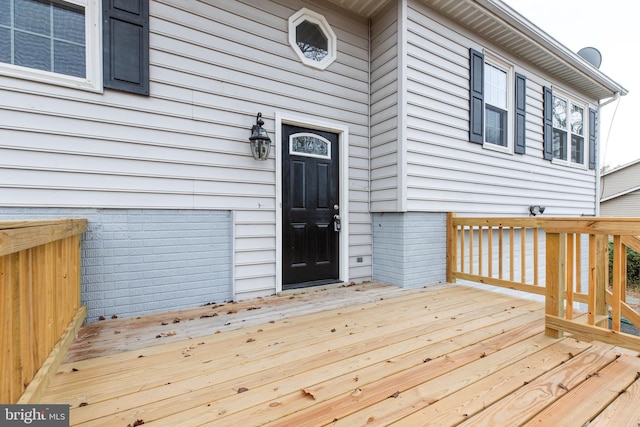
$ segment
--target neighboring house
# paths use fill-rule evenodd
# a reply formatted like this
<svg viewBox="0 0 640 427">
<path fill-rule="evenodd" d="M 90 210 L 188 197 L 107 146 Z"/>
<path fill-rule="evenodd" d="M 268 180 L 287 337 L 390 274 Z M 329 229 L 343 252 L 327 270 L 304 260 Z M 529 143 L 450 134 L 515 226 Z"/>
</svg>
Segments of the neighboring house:
<svg viewBox="0 0 640 427">
<path fill-rule="evenodd" d="M 629 163 L 603 172 L 600 181 L 600 216 L 611 217 L 640 217 L 640 159 Z"/>
<path fill-rule="evenodd" d="M 626 93 L 625 89 L 499 1 L 381 0 L 266 0 L 258 2 L 221 0 L 87 0 L 34 2 L 15 0 L 0 3 L 0 100 L 0 219 L 63 217 L 84 217 L 90 221 L 83 245 L 82 297 L 91 322 L 101 315 L 129 315 L 201 305 L 208 302 L 264 296 L 294 287 L 340 282 L 383 281 L 407 288 L 445 281 L 446 212 L 480 216 L 528 216 L 530 205 L 546 206 L 545 216 L 596 215 L 598 101 Z M 247 141 L 260 112 L 273 145 L 266 162 L 253 159 Z"/>
</svg>

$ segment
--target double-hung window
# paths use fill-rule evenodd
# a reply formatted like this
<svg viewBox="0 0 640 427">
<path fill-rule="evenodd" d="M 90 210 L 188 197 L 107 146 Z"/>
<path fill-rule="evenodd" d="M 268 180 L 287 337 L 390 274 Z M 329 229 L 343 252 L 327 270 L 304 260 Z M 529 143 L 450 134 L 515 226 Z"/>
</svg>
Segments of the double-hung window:
<svg viewBox="0 0 640 427">
<path fill-rule="evenodd" d="M 491 148 L 509 153 L 514 152 L 520 154 L 525 154 L 525 138 L 526 79 L 523 75 L 516 73 L 512 65 L 494 55 L 485 54 L 470 48 L 470 124 L 469 141 L 482 144 L 486 148 Z"/>
<path fill-rule="evenodd" d="M 504 147 L 508 147 L 508 135 L 510 126 L 508 124 L 510 104 L 509 99 L 510 92 L 508 83 L 510 79 L 509 70 L 489 62 L 485 62 L 484 67 L 485 115 L 485 135 L 484 142 Z"/>
<path fill-rule="evenodd" d="M 0 0 L 0 70 L 1 74 L 98 91 L 102 89 L 102 82 L 100 34 L 100 0 Z"/>
<path fill-rule="evenodd" d="M 545 86 L 543 90 L 543 108 L 544 118 L 543 122 L 544 158 L 560 164 L 588 168 L 593 171 L 597 166 L 596 156 L 597 124 L 597 110 L 588 107 L 586 103 L 566 95 L 562 92 Z"/>
<path fill-rule="evenodd" d="M 585 108 L 562 96 L 553 95 L 553 127 L 552 142 L 553 158 L 561 161 L 565 161 L 571 164 L 584 165 L 585 141 Z"/>
</svg>

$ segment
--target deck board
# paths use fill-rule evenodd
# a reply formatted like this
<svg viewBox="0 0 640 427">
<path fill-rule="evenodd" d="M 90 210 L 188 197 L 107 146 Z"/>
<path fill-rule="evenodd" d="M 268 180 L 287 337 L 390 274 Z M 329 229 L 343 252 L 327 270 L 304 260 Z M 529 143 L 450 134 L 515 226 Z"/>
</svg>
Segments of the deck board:
<svg viewBox="0 0 640 427">
<path fill-rule="evenodd" d="M 126 426 L 139 420 L 157 426 L 242 425 L 306 426 L 405 425 L 520 425 L 528 421 L 549 420 L 555 425 L 577 412 L 590 419 L 598 415 L 602 426 L 622 412 L 631 425 L 638 426 L 638 414 L 616 401 L 637 395 L 640 360 L 636 354 L 607 344 L 580 342 L 570 337 L 555 339 L 544 336 L 543 303 L 463 286 L 448 285 L 407 291 L 375 284 L 243 302 L 129 319 L 110 320 L 85 327 L 46 392 L 42 402 L 71 404 L 71 425 L 94 426 Z M 153 335 L 175 327 L 177 335 Z M 614 389 L 607 377 L 620 384 Z M 215 317 L 199 317 L 216 311 Z M 180 323 L 168 322 L 179 317 Z"/>
</svg>

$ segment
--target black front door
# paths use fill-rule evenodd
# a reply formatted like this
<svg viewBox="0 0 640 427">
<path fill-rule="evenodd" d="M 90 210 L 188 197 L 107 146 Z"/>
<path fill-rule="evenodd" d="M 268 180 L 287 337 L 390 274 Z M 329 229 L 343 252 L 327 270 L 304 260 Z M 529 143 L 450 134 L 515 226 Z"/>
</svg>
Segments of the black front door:
<svg viewBox="0 0 640 427">
<path fill-rule="evenodd" d="M 282 133 L 283 201 L 282 211 L 283 215 L 283 289 L 288 289 L 319 284 L 335 283 L 339 281 L 339 188 L 338 135 L 333 133 L 313 130 L 295 126 L 283 125 Z"/>
</svg>

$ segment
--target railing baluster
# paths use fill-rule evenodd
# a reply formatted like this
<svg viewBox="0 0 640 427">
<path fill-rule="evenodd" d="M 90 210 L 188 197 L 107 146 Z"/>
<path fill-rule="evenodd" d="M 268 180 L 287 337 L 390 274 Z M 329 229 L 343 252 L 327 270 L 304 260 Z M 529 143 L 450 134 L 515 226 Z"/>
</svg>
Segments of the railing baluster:
<svg viewBox="0 0 640 427">
<path fill-rule="evenodd" d="M 499 235 L 499 249 L 498 247 L 499 255 L 498 253 L 499 259 L 499 279 L 503 279 L 503 227 L 499 225 L 498 229 Z"/>
<path fill-rule="evenodd" d="M 474 226 L 470 226 L 469 229 L 469 261 L 468 259 L 469 265 L 469 273 L 473 275 L 473 242 Z"/>
<path fill-rule="evenodd" d="M 590 233 L 589 238 L 589 267 L 588 290 L 588 324 L 594 326 L 596 317 L 596 297 L 597 265 L 596 266 L 597 258 L 596 236 Z"/>
<path fill-rule="evenodd" d="M 533 267 L 534 271 L 533 286 L 539 286 L 539 266 L 538 247 L 539 229 L 534 227 L 533 232 Z"/>
<path fill-rule="evenodd" d="M 483 226 L 481 225 L 479 226 L 478 235 L 478 260 L 479 268 L 478 273 L 481 277 L 483 274 Z"/>
<path fill-rule="evenodd" d="M 572 321 L 573 317 L 573 297 L 574 263 L 574 242 L 575 234 L 567 234 L 567 242 L 566 273 L 566 318 Z"/>
<path fill-rule="evenodd" d="M 514 228 L 512 225 L 509 230 L 509 237 L 510 241 L 509 246 L 510 251 L 509 258 L 509 275 L 510 281 L 514 281 Z"/>
<path fill-rule="evenodd" d="M 525 227 L 521 227 L 520 229 L 521 241 L 521 281 L 522 283 L 526 283 L 526 231 Z"/>
<path fill-rule="evenodd" d="M 620 235 L 614 235 L 613 242 L 613 281 L 612 285 L 613 297 L 611 302 L 612 312 L 612 330 L 618 332 L 620 331 L 621 310 L 621 291 L 622 259 L 622 247 Z"/>
<path fill-rule="evenodd" d="M 465 265 L 465 234 L 466 227 L 462 225 L 461 229 L 460 244 L 460 272 L 464 273 L 465 271 L 464 265 Z"/>
<path fill-rule="evenodd" d="M 488 230 L 488 277 L 493 277 L 493 259 L 492 261 L 493 253 L 493 227 L 489 225 Z"/>
</svg>

